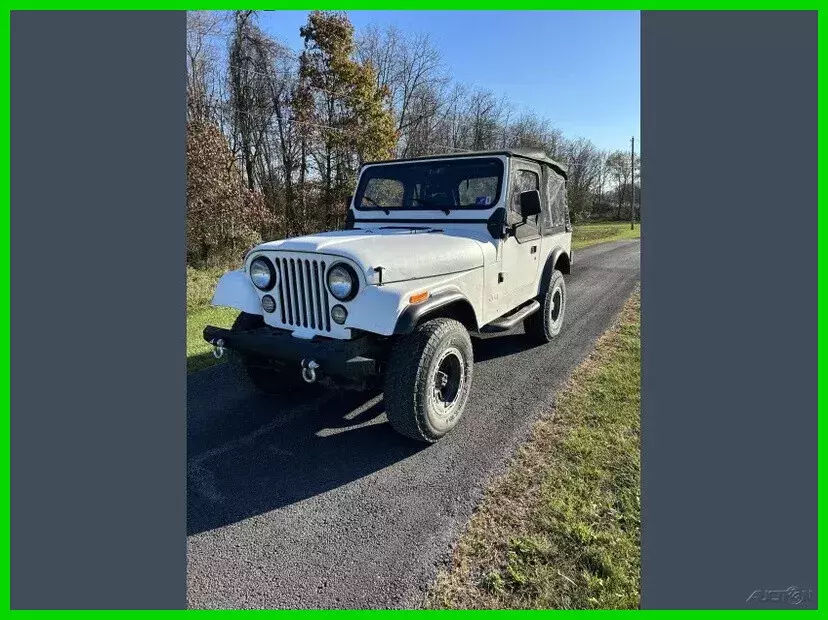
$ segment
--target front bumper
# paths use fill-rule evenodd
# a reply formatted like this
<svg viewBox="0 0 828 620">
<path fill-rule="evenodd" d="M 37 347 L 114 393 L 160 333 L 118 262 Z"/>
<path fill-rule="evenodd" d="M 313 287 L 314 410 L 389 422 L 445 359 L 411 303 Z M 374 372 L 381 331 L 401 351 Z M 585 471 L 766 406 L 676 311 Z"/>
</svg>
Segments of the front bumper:
<svg viewBox="0 0 828 620">
<path fill-rule="evenodd" d="M 378 339 L 368 336 L 359 337 L 352 340 L 340 340 L 318 337 L 308 340 L 293 337 L 289 332 L 266 327 L 248 331 L 235 331 L 207 325 L 203 331 L 203 337 L 208 343 L 216 345 L 220 339 L 223 347 L 245 355 L 255 356 L 266 361 L 275 361 L 285 366 L 295 365 L 297 371 L 306 367 L 312 360 L 318 364 L 317 372 L 336 377 L 358 380 L 377 375 L 379 363 L 382 361 L 384 348 Z"/>
</svg>

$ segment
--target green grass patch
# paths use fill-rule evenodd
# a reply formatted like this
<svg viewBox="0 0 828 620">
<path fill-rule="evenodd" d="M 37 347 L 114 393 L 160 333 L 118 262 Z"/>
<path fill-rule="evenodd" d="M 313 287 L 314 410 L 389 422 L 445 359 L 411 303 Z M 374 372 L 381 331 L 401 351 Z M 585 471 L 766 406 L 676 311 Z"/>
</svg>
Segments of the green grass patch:
<svg viewBox="0 0 828 620">
<path fill-rule="evenodd" d="M 205 326 L 209 324 L 220 327 L 230 327 L 238 314 L 237 310 L 209 305 L 217 282 L 222 274 L 226 272 L 229 268 L 194 269 L 187 266 L 187 371 L 191 372 L 205 368 L 219 362 L 212 354 L 212 347 L 203 340 L 202 333 Z"/>
<path fill-rule="evenodd" d="M 234 267 L 217 267 L 201 269 L 197 269 L 187 266 L 187 310 L 188 314 L 211 307 L 210 303 L 218 280 L 223 274 Z"/>
<path fill-rule="evenodd" d="M 440 572 L 426 599 L 427 608 L 537 608 L 566 609 L 639 607 L 640 587 L 640 296 L 637 292 L 627 303 L 616 325 L 600 338 L 592 355 L 575 370 L 567 386 L 558 396 L 555 408 L 536 423 L 529 441 L 518 452 L 504 475 L 493 482 L 456 548 L 450 568 Z"/>
<path fill-rule="evenodd" d="M 608 222 L 604 223 L 593 223 L 573 224 L 572 248 L 575 250 L 599 243 L 627 239 L 635 239 L 640 238 L 640 224 L 636 223 L 634 229 L 631 231 L 629 222 Z"/>
<path fill-rule="evenodd" d="M 213 348 L 203 339 L 202 332 L 206 325 L 229 328 L 239 313 L 237 310 L 223 307 L 207 307 L 187 314 L 187 371 L 191 372 L 211 366 L 221 361 L 215 358 L 212 353 Z"/>
</svg>

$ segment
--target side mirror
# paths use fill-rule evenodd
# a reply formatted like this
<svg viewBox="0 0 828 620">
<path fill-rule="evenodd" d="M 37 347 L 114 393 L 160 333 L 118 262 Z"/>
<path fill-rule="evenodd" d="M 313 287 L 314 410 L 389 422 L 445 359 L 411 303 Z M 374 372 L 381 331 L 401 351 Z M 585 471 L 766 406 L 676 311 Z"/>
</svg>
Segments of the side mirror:
<svg viewBox="0 0 828 620">
<path fill-rule="evenodd" d="M 522 191 L 519 197 L 520 214 L 524 219 L 541 214 L 541 207 L 540 194 L 539 190 Z"/>
<path fill-rule="evenodd" d="M 350 209 L 353 198 L 353 197 L 354 196 L 350 195 L 346 197 L 345 203 L 346 209 Z"/>
</svg>

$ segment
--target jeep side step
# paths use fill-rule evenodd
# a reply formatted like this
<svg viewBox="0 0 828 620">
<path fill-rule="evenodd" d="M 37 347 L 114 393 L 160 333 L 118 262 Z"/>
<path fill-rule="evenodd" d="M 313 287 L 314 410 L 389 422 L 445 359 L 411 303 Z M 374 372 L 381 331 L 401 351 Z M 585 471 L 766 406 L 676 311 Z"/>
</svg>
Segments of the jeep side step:
<svg viewBox="0 0 828 620">
<path fill-rule="evenodd" d="M 506 315 L 484 326 L 480 331 L 483 333 L 488 333 L 508 331 L 513 328 L 519 323 L 540 309 L 540 303 L 536 300 L 532 300 L 530 303 L 520 308 L 510 315 Z"/>
</svg>

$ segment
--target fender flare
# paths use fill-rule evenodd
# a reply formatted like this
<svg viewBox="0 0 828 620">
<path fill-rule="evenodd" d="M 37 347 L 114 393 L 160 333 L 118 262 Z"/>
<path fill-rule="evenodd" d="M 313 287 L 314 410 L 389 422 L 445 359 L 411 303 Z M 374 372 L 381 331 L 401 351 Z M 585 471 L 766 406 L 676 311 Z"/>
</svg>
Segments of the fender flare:
<svg viewBox="0 0 828 620">
<path fill-rule="evenodd" d="M 406 335 L 412 333 L 423 317 L 438 309 L 460 301 L 468 305 L 474 316 L 475 324 L 477 324 L 477 318 L 473 306 L 466 296 L 459 290 L 455 288 L 450 288 L 439 292 L 429 297 L 425 302 L 417 304 L 411 304 L 406 307 L 397 319 L 393 334 L 396 335 Z"/>
<path fill-rule="evenodd" d="M 544 294 L 546 290 L 546 286 L 550 279 L 555 266 L 561 256 L 566 256 L 571 266 L 571 252 L 567 253 L 562 247 L 556 247 L 550 254 L 548 259 L 543 269 L 540 282 L 539 293 Z"/>
<path fill-rule="evenodd" d="M 226 272 L 218 281 L 212 300 L 212 305 L 230 307 L 249 314 L 262 315 L 261 303 L 252 283 L 246 273 L 241 270 Z"/>
</svg>

